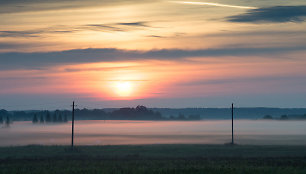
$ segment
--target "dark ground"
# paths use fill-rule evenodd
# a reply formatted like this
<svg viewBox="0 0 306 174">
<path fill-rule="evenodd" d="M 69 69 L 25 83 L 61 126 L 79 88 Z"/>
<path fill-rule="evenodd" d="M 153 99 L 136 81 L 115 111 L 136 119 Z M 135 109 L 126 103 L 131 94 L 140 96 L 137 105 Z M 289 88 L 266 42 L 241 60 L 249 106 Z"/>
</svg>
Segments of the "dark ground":
<svg viewBox="0 0 306 174">
<path fill-rule="evenodd" d="M 73 152 L 68 146 L 31 146 L 9 147 L 0 147 L 0 173 L 7 173 L 11 174 L 18 173 L 41 174 L 54 173 L 58 174 L 67 173 L 79 174 L 94 173 L 126 174 L 151 173 L 171 173 L 175 174 L 186 173 L 190 174 L 207 173 L 226 174 L 235 173 L 242 174 L 252 173 L 295 174 L 306 174 L 306 146 L 257 146 L 237 145 L 233 146 L 225 145 L 125 145 L 123 146 L 77 146 Z"/>
</svg>

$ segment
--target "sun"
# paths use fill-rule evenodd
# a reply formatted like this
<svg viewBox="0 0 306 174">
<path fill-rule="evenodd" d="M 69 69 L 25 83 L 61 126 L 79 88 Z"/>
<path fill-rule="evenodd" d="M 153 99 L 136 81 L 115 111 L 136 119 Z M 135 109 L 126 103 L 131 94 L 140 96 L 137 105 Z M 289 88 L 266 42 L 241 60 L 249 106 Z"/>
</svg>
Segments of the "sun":
<svg viewBox="0 0 306 174">
<path fill-rule="evenodd" d="M 122 97 L 127 97 L 131 95 L 132 90 L 132 86 L 131 82 L 117 82 L 115 87 L 117 88 L 115 89 L 117 94 L 118 95 Z"/>
</svg>

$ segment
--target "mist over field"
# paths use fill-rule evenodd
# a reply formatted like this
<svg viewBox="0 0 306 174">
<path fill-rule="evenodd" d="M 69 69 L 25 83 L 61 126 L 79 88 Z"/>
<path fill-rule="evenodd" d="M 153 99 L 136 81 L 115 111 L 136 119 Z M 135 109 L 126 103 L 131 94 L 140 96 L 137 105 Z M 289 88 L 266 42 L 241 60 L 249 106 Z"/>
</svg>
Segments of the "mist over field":
<svg viewBox="0 0 306 174">
<path fill-rule="evenodd" d="M 165 144 L 224 144 L 231 142 L 231 120 L 181 121 L 133 121 L 121 120 L 111 121 L 113 120 L 99 121 L 77 121 L 75 125 L 75 145 L 110 145 Z M 306 121 L 295 121 L 239 120 L 235 122 L 235 140 L 237 144 L 244 145 L 306 145 Z M 16 122 L 8 128 L 1 128 L 0 135 L 1 142 L 0 146 L 4 146 L 29 145 L 33 144 L 42 145 L 70 145 L 71 124 L 32 124 L 32 122 Z"/>
</svg>

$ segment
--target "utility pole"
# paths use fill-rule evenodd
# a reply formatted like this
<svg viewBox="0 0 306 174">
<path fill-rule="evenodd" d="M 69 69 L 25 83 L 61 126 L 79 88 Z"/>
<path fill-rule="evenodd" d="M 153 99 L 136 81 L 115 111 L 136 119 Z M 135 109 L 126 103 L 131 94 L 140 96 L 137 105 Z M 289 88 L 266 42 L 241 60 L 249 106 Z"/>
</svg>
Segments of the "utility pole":
<svg viewBox="0 0 306 174">
<path fill-rule="evenodd" d="M 74 106 L 74 102 L 73 100 L 72 111 L 72 131 L 71 144 L 71 148 L 73 151 L 74 147 L 74 110 L 75 104 Z"/>
<path fill-rule="evenodd" d="M 234 136 L 233 125 L 233 121 L 234 109 L 234 105 L 232 102 L 231 114 L 232 112 L 232 145 L 234 145 Z"/>
</svg>

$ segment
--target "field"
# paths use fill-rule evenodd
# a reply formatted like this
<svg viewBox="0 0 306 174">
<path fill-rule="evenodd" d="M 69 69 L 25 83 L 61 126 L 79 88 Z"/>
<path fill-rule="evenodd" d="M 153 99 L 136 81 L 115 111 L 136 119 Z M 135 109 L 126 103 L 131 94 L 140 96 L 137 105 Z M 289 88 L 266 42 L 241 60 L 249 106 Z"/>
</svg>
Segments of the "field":
<svg viewBox="0 0 306 174">
<path fill-rule="evenodd" d="M 12 174 L 16 173 L 35 174 L 60 173 L 72 173 L 77 174 L 92 173 L 130 174 L 147 173 L 145 174 L 156 173 L 169 173 L 173 174 L 188 173 L 192 174 L 203 173 L 236 173 L 240 174 L 251 173 L 257 174 L 260 173 L 272 173 L 283 174 L 306 173 L 306 146 L 257 146 L 237 145 L 233 146 L 227 145 L 131 145 L 109 146 L 77 146 L 73 152 L 69 146 L 36 146 L 0 147 L 0 173 L 7 173 Z"/>
</svg>

